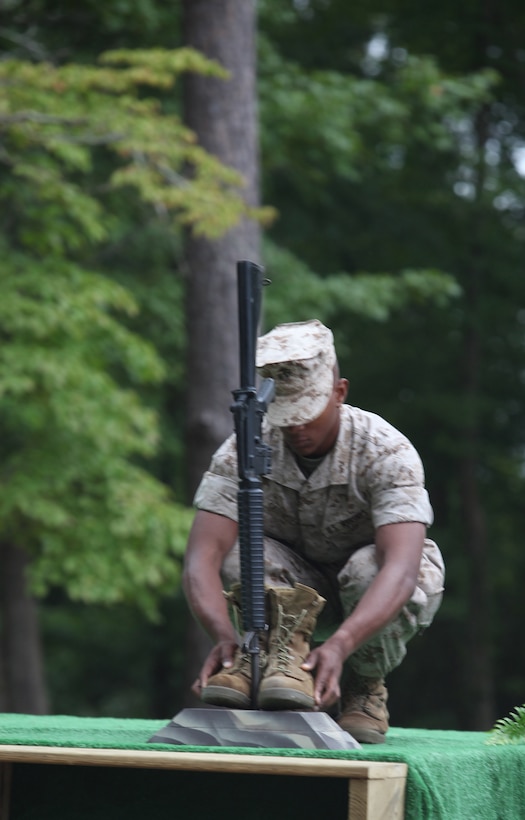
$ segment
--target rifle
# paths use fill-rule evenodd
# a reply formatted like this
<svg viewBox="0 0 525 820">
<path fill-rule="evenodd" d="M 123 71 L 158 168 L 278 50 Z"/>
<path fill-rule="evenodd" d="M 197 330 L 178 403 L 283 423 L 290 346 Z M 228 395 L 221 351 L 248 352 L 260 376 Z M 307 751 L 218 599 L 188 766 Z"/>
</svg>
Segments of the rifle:
<svg viewBox="0 0 525 820">
<path fill-rule="evenodd" d="M 233 391 L 234 401 L 231 406 L 236 434 L 239 484 L 237 497 L 238 505 L 242 617 L 244 630 L 243 647 L 251 656 L 251 701 L 255 709 L 260 677 L 260 633 L 267 629 L 265 614 L 264 570 L 264 516 L 262 483 L 261 476 L 271 471 L 271 448 L 262 441 L 262 421 L 268 405 L 274 398 L 274 379 L 264 379 L 258 391 L 255 386 L 255 361 L 257 334 L 260 312 L 262 287 L 269 282 L 263 279 L 263 269 L 252 262 L 240 261 L 237 266 L 240 362 L 240 388 Z"/>
</svg>

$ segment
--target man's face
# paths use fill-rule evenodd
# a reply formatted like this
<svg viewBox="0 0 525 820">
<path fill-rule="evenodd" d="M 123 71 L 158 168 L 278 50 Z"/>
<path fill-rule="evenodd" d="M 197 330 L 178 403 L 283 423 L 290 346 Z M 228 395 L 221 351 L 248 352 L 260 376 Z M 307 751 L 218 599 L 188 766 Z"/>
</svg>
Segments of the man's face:
<svg viewBox="0 0 525 820">
<path fill-rule="evenodd" d="M 337 440 L 340 420 L 340 407 L 346 396 L 348 384 L 347 379 L 338 379 L 335 383 L 328 404 L 319 416 L 310 422 L 297 426 L 281 428 L 286 443 L 291 450 L 298 455 L 306 457 L 315 457 L 324 455 L 331 450 Z"/>
</svg>

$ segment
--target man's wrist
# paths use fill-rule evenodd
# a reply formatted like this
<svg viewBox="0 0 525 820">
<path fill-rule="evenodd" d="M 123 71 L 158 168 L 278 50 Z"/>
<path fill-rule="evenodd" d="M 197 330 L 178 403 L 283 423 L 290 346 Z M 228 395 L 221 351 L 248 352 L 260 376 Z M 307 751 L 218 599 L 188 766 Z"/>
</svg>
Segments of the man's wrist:
<svg viewBox="0 0 525 820">
<path fill-rule="evenodd" d="M 239 639 L 237 634 L 231 625 L 229 627 L 225 627 L 214 631 L 214 639 L 216 643 L 232 643 L 237 644 L 239 643 Z"/>
<path fill-rule="evenodd" d="M 343 663 L 354 651 L 357 647 L 350 630 L 345 629 L 344 623 L 325 643 L 327 643 L 337 650 Z"/>
</svg>

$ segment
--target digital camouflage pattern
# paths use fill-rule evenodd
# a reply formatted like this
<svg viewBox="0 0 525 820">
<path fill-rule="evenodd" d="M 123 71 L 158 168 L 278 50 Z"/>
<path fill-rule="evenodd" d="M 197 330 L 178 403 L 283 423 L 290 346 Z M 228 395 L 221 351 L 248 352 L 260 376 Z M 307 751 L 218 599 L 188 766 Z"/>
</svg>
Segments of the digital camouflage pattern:
<svg viewBox="0 0 525 820">
<path fill-rule="evenodd" d="M 417 521 L 429 526 L 433 520 L 433 513 L 425 486 L 423 466 L 416 450 L 404 435 L 376 414 L 343 404 L 338 439 L 334 447 L 321 461 L 309 477 L 304 475 L 284 440 L 281 429 L 265 425 L 265 441 L 272 447 L 272 473 L 263 477 L 265 581 L 266 586 L 294 586 L 297 582 L 313 588 L 327 600 L 314 636 L 316 640 L 325 640 L 353 610 L 378 572 L 374 542 L 376 528 L 386 524 Z M 347 662 L 349 668 L 369 678 L 382 678 L 402 661 L 406 653 L 406 643 L 417 633 L 429 626 L 441 602 L 444 582 L 444 565 L 440 551 L 433 541 L 426 538 L 416 588 L 411 598 L 396 618 L 377 635 L 353 653 Z M 235 436 L 231 436 L 218 450 L 196 493 L 195 504 L 199 508 L 237 520 L 237 465 Z M 234 545 L 223 566 L 223 580 L 226 587 L 239 581 L 240 567 L 238 545 Z"/>
<path fill-rule="evenodd" d="M 272 425 L 279 427 L 294 426 L 307 423 L 320 416 L 327 404 L 332 391 L 334 382 L 333 369 L 336 362 L 336 355 L 332 332 L 317 319 L 303 322 L 281 324 L 259 339 L 257 345 L 256 365 L 262 378 L 273 378 L 275 385 L 275 399 L 267 408 L 267 418 Z"/>
<path fill-rule="evenodd" d="M 287 544 L 309 560 L 342 566 L 356 548 L 373 542 L 376 528 L 385 524 L 416 521 L 429 526 L 434 519 L 424 481 L 424 471 L 419 455 L 408 439 L 390 424 L 375 414 L 344 404 L 341 408 L 341 422 L 337 443 L 308 478 L 302 473 L 278 428 L 267 426 L 264 439 L 272 448 L 272 474 L 263 477 L 265 534 Z M 237 494 L 238 486 L 235 436 L 231 436 L 218 450 L 196 493 L 195 506 L 237 520 Z"/>
<path fill-rule="evenodd" d="M 378 572 L 378 567 L 375 555 L 375 546 L 371 544 L 356 550 L 340 571 L 331 565 L 317 565 L 307 561 L 284 544 L 270 538 L 264 538 L 265 583 L 267 587 L 293 586 L 298 583 L 314 588 L 326 601 L 324 609 L 320 614 L 314 636 L 316 643 L 327 639 L 352 612 Z M 441 603 L 444 586 L 444 563 L 437 545 L 430 539 L 426 538 L 416 586 L 413 594 L 398 616 L 376 635 L 352 654 L 345 665 L 356 673 L 371 678 L 382 678 L 401 663 L 406 654 L 406 644 L 415 635 L 420 633 L 430 625 Z M 239 581 L 240 571 L 239 547 L 237 542 L 224 563 L 222 575 L 224 585 L 228 588 Z"/>
</svg>

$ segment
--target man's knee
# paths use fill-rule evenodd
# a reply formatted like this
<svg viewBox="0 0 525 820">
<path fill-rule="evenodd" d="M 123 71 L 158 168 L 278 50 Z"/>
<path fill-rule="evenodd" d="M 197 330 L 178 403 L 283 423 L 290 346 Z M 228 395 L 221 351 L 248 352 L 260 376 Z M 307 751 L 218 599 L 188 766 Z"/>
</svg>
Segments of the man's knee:
<svg viewBox="0 0 525 820">
<path fill-rule="evenodd" d="M 341 599 L 346 612 L 350 610 L 363 595 L 370 585 L 378 572 L 375 544 L 371 544 L 356 550 L 338 574 L 338 580 Z"/>
<path fill-rule="evenodd" d="M 315 588 L 323 595 L 324 589 L 324 580 L 318 571 L 313 567 L 301 556 L 296 553 L 288 546 L 272 538 L 264 536 L 264 582 L 267 587 L 293 587 L 297 582 Z M 235 583 L 241 581 L 240 558 L 240 548 L 237 541 L 224 560 L 221 571 L 221 576 L 224 586 L 228 589 Z"/>
<path fill-rule="evenodd" d="M 221 572 L 221 578 L 224 588 L 228 590 L 236 583 L 240 582 L 241 575 L 240 570 L 240 555 L 238 541 L 234 545 L 223 561 Z"/>
</svg>

